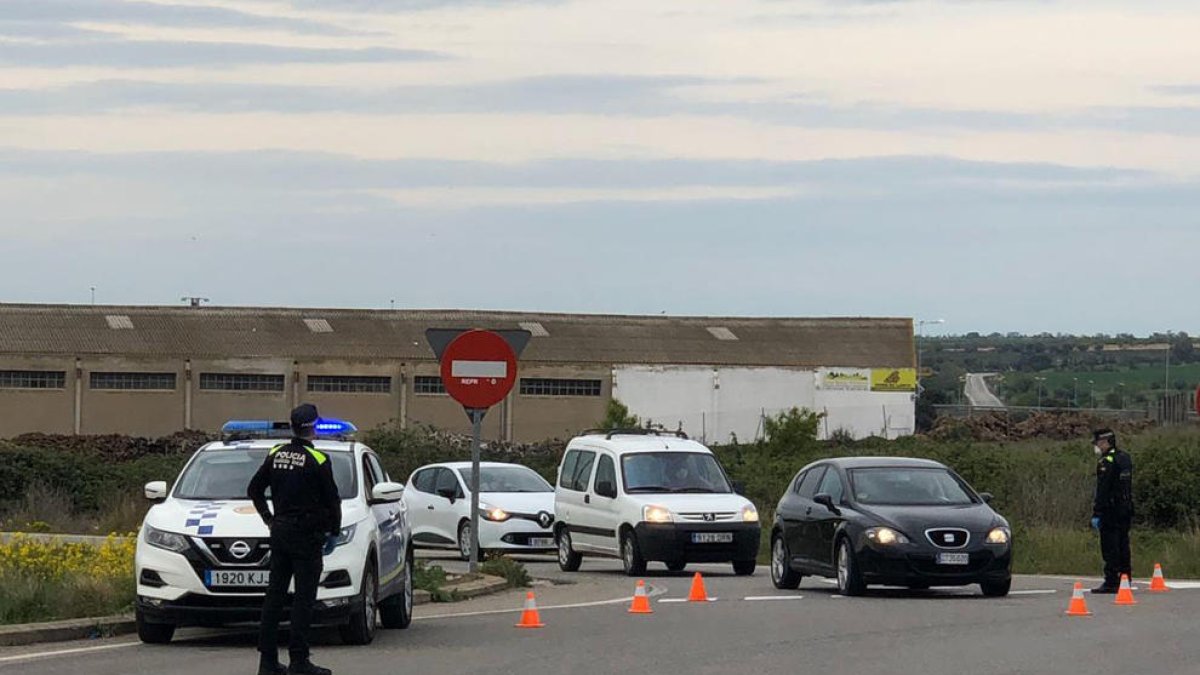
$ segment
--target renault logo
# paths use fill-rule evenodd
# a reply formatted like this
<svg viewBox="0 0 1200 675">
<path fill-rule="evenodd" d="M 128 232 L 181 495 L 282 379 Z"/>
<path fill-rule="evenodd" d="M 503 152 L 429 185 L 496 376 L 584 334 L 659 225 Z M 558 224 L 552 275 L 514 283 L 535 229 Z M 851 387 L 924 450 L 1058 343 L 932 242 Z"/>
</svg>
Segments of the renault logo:
<svg viewBox="0 0 1200 675">
<path fill-rule="evenodd" d="M 554 521 L 554 516 L 546 511 L 542 511 L 537 514 L 537 522 L 543 529 L 548 528 Z"/>
<path fill-rule="evenodd" d="M 228 550 L 233 557 L 239 560 L 245 559 L 251 553 L 252 549 L 250 545 L 247 542 L 239 540 L 234 542 L 230 545 Z"/>
</svg>

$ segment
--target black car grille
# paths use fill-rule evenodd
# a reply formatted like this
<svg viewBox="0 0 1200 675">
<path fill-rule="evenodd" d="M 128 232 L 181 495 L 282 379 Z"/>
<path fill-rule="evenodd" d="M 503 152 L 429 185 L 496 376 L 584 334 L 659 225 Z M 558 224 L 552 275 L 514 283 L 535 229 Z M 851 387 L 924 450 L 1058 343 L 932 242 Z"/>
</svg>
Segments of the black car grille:
<svg viewBox="0 0 1200 675">
<path fill-rule="evenodd" d="M 955 528 L 938 528 L 926 530 L 926 535 L 931 544 L 938 548 L 947 549 L 962 549 L 968 545 L 970 537 L 969 532 L 963 529 Z"/>
</svg>

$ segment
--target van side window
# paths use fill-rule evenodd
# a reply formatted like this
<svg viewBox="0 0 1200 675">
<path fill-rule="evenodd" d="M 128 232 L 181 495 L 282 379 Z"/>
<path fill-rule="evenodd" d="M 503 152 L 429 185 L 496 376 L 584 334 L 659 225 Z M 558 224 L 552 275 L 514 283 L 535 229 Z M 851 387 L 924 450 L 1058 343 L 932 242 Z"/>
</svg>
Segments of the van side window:
<svg viewBox="0 0 1200 675">
<path fill-rule="evenodd" d="M 589 486 L 596 453 L 591 451 L 578 451 L 578 456 L 572 469 L 570 481 L 563 485 L 564 488 L 580 492 L 586 492 Z M 564 476 L 566 472 L 564 468 Z"/>
<path fill-rule="evenodd" d="M 612 458 L 607 455 L 602 455 L 599 460 L 597 465 L 595 482 L 597 495 L 612 498 L 617 497 L 616 488 L 617 480 L 616 482 L 615 466 Z M 605 483 L 611 488 L 611 492 L 608 494 L 601 493 L 600 486 Z"/>
<path fill-rule="evenodd" d="M 574 472 L 580 451 L 576 450 L 571 450 L 566 455 L 563 462 L 559 483 L 559 486 L 565 489 L 572 489 Z"/>
</svg>

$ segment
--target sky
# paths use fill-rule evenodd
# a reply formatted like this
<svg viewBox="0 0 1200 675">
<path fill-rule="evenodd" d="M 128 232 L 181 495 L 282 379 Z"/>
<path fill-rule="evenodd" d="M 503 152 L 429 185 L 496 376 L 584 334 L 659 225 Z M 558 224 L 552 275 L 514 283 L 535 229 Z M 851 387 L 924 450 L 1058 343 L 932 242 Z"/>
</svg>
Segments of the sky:
<svg viewBox="0 0 1200 675">
<path fill-rule="evenodd" d="M 1133 2 L 1104 0 L 0 0 L 0 302 L 66 303 L 105 304 L 178 304 L 184 296 L 208 297 L 213 305 L 480 309 L 728 316 L 896 316 L 946 320 L 925 334 L 980 332 L 1136 333 L 1200 329 L 1200 39 L 1200 6 L 1191 0 Z"/>
</svg>

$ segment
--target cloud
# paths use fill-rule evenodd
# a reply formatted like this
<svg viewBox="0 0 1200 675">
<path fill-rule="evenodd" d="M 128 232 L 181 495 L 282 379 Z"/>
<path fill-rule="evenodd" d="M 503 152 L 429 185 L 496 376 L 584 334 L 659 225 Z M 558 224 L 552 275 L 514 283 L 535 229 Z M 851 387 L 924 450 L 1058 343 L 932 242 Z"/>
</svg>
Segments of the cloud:
<svg viewBox="0 0 1200 675">
<path fill-rule="evenodd" d="M 230 8 L 197 4 L 169 4 L 131 0 L 5 0 L 0 21 L 0 32 L 9 33 L 14 27 L 10 23 L 62 25 L 79 22 L 133 24 L 195 28 L 272 29 L 304 34 L 325 35 L 349 35 L 357 33 L 332 24 L 294 17 L 251 13 Z"/>
<path fill-rule="evenodd" d="M 165 68 L 189 66 L 205 66 L 226 67 L 253 64 L 316 63 L 332 64 L 347 63 L 377 63 L 438 60 L 448 57 L 437 52 L 376 47 L 358 49 L 289 47 L 246 43 L 139 41 L 97 41 L 76 43 L 26 44 L 6 44 L 0 52 L 0 64 L 46 67 L 97 66 L 140 68 Z"/>
</svg>

